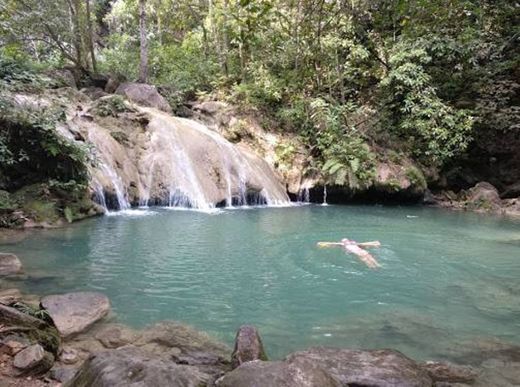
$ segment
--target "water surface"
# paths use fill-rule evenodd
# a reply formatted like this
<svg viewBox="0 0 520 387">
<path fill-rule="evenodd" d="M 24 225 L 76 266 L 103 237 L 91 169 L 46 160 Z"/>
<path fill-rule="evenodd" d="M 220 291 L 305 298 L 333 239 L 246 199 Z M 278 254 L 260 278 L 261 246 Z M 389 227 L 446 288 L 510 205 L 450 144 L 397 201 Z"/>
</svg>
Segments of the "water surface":
<svg viewBox="0 0 520 387">
<path fill-rule="evenodd" d="M 165 319 L 183 321 L 206 331 L 231 344 L 237 327 L 245 322 L 259 326 L 269 355 L 275 358 L 311 345 L 327 345 L 371 348 L 392 347 L 418 358 L 453 358 L 483 342 L 520 342 L 520 222 L 513 219 L 416 207 L 340 206 L 300 206 L 295 208 L 231 209 L 210 214 L 197 212 L 160 209 L 139 210 L 80 222 L 65 229 L 37 231 L 17 245 L 0 246 L 19 255 L 30 278 L 16 284 L 28 292 L 47 294 L 81 290 L 96 290 L 108 294 L 119 321 L 137 327 Z M 379 240 L 384 246 L 372 252 L 383 266 L 373 271 L 339 249 L 318 249 L 316 241 L 336 241 L 345 237 L 361 241 Z"/>
</svg>

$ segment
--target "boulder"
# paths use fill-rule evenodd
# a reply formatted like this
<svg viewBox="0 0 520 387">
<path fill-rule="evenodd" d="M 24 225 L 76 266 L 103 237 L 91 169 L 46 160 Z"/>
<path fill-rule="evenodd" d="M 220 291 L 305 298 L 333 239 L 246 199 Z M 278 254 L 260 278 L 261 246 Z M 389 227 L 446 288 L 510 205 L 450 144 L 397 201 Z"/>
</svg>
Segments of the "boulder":
<svg viewBox="0 0 520 387">
<path fill-rule="evenodd" d="M 279 361 L 271 362 L 265 362 L 257 360 L 245 363 L 240 366 L 217 381 L 216 385 L 219 387 L 277 387 L 281 386 L 286 387 L 338 387 L 342 385 L 316 364 L 308 363 L 293 364 Z"/>
<path fill-rule="evenodd" d="M 470 208 L 474 209 L 491 210 L 496 210 L 500 209 L 502 203 L 499 194 L 497 190 L 494 186 L 487 182 L 479 182 L 472 188 L 467 191 L 467 204 Z"/>
<path fill-rule="evenodd" d="M 22 335 L 18 334 L 10 334 L 0 340 L 0 353 L 4 353 L 9 355 L 14 356 L 21 351 L 31 345 L 30 341 Z"/>
<path fill-rule="evenodd" d="M 15 288 L 10 288 L 12 289 L 5 289 L 0 291 L 0 303 L 6 305 L 12 304 L 22 299 L 22 295 L 20 291 L 19 290 Z"/>
<path fill-rule="evenodd" d="M 155 386 L 184 387 L 197 387 L 207 385 L 212 378 L 195 367 L 186 365 L 177 365 L 170 360 L 162 359 L 158 357 L 151 357 L 136 347 L 123 347 L 115 350 L 109 350 L 95 354 L 83 365 L 73 379 L 64 386 L 77 387 L 110 387 Z"/>
<path fill-rule="evenodd" d="M 24 343 L 26 338 L 32 344 L 40 344 L 45 350 L 50 352 L 54 355 L 57 354 L 60 343 L 58 333 L 55 328 L 51 326 L 44 321 L 21 312 L 14 308 L 0 304 L 0 325 L 4 327 L 4 333 L 0 333 L 0 338 L 3 341 L 10 340 L 10 337 L 15 334 Z"/>
<path fill-rule="evenodd" d="M 60 355 L 59 360 L 63 363 L 68 365 L 77 363 L 80 359 L 79 353 L 76 349 L 69 347 L 64 347 L 61 352 Z"/>
<path fill-rule="evenodd" d="M 16 369 L 19 370 L 21 375 L 38 375 L 46 372 L 51 368 L 54 363 L 54 356 L 50 353 L 44 350 L 42 346 L 38 344 L 34 344 L 34 345 L 27 347 L 15 355 L 13 364 Z"/>
<path fill-rule="evenodd" d="M 41 305 L 48 313 L 62 337 L 67 338 L 86 330 L 99 320 L 106 316 L 110 309 L 110 303 L 107 297 L 101 293 L 93 292 L 77 292 L 67 294 L 46 296 L 41 299 Z"/>
<path fill-rule="evenodd" d="M 160 95 L 155 86 L 139 83 L 126 82 L 121 84 L 116 90 L 116 94 L 120 94 L 129 100 L 139 105 L 158 109 L 168 113 L 172 113 L 172 110 L 166 99 Z"/>
<path fill-rule="evenodd" d="M 4 276 L 16 274 L 20 273 L 22 270 L 22 266 L 21 262 L 17 256 L 13 254 L 5 253 L 0 253 L 0 276 Z"/>
<path fill-rule="evenodd" d="M 268 360 L 263 345 L 260 335 L 256 327 L 248 325 L 244 325 L 239 328 L 236 335 L 234 350 L 232 356 L 232 367 L 235 368 L 246 362 L 257 360 Z"/>
<path fill-rule="evenodd" d="M 140 337 L 138 332 L 134 331 L 126 326 L 119 324 L 111 324 L 102 327 L 94 335 L 97 340 L 101 342 L 104 347 L 110 349 L 117 348 L 133 343 Z"/>
<path fill-rule="evenodd" d="M 53 367 L 50 371 L 50 377 L 55 380 L 59 382 L 64 383 L 68 382 L 74 377 L 78 370 L 77 368 L 69 367 Z"/>
<path fill-rule="evenodd" d="M 296 365 L 305 364 L 314 364 L 322 368 L 343 385 L 354 385 L 378 387 L 428 387 L 432 386 L 432 381 L 425 370 L 415 362 L 398 351 L 386 349 L 382 350 L 357 350 L 314 347 L 305 351 L 295 352 L 286 358 L 287 363 Z"/>
<path fill-rule="evenodd" d="M 478 371 L 472 367 L 453 364 L 445 362 L 427 362 L 420 365 L 427 372 L 431 379 L 435 382 L 462 383 L 473 383 L 479 375 Z"/>
</svg>

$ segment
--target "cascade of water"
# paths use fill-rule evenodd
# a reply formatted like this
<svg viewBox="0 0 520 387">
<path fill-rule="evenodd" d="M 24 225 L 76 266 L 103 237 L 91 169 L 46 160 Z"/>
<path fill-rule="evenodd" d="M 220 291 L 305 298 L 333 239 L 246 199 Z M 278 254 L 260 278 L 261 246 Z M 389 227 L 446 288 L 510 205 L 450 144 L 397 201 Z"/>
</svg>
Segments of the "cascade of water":
<svg viewBox="0 0 520 387">
<path fill-rule="evenodd" d="M 131 206 L 128 200 L 126 191 L 125 187 L 121 178 L 112 167 L 102 162 L 98 165 L 100 169 L 103 173 L 110 181 L 114 189 L 116 196 L 118 204 L 119 210 L 129 209 Z M 103 199 L 105 202 L 106 207 L 106 198 L 103 192 Z"/>
<path fill-rule="evenodd" d="M 327 189 L 326 185 L 324 185 L 323 196 L 323 201 L 322 205 L 325 206 L 327 206 L 328 205 L 327 200 Z"/>
<path fill-rule="evenodd" d="M 310 203 L 310 192 L 309 187 L 304 187 L 300 189 L 298 193 L 297 201 L 301 203 Z"/>
<path fill-rule="evenodd" d="M 205 210 L 209 210 L 215 206 L 206 197 L 203 189 L 187 151 L 178 132 L 178 128 L 174 125 L 165 117 L 161 116 L 158 121 L 151 139 L 153 145 L 152 150 L 157 152 L 157 154 L 152 154 L 152 157 L 159 157 L 159 155 L 165 153 L 170 167 L 169 186 L 168 188 L 169 194 L 167 205 L 171 207 L 190 207 Z M 154 164 L 155 160 L 153 160 L 152 165 Z"/>
<path fill-rule="evenodd" d="M 108 212 L 108 207 L 106 203 L 105 193 L 101 184 L 98 179 L 93 179 L 93 185 L 95 198 L 95 202 L 102 206 L 104 210 L 105 213 Z"/>
<path fill-rule="evenodd" d="M 177 118 L 186 125 L 206 136 L 210 137 L 217 145 L 220 151 L 219 157 L 220 157 L 227 185 L 228 196 L 226 199 L 226 205 L 244 205 L 248 204 L 248 197 L 246 183 L 250 177 L 249 174 L 254 170 L 247 157 L 238 152 L 235 146 L 215 132 L 203 125 L 191 120 Z M 255 194 L 255 203 L 250 204 L 265 204 L 269 205 L 286 204 L 288 200 L 285 193 L 281 194 L 272 190 L 268 186 L 264 186 L 260 193 L 263 199 L 258 198 Z M 238 196 L 233 195 L 232 188 L 232 180 L 233 172 L 235 172 L 238 189 Z M 262 181 L 268 182 L 269 180 L 264 171 L 256 167 L 254 171 L 262 176 Z"/>
</svg>

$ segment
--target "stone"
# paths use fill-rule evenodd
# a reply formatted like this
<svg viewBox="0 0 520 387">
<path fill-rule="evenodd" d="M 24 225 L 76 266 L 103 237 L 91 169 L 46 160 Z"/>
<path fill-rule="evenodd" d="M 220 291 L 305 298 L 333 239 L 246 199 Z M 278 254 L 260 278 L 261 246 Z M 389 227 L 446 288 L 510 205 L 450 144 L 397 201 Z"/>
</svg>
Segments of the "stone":
<svg viewBox="0 0 520 387">
<path fill-rule="evenodd" d="M 123 347 L 118 349 L 109 350 L 97 353 L 87 360 L 72 380 L 64 385 L 70 387 L 108 387 L 157 386 L 180 387 L 196 387 L 209 385 L 211 377 L 193 366 L 177 365 L 171 361 L 155 357 L 151 357 L 135 347 Z"/>
<path fill-rule="evenodd" d="M 57 354 L 60 342 L 57 330 L 44 321 L 21 312 L 14 308 L 0 304 L 0 324 L 6 328 L 3 330 L 10 333 L 6 335 L 0 333 L 0 337 L 3 340 L 7 340 L 12 334 L 16 333 L 16 335 L 27 339 L 31 343 L 38 343 L 47 351 L 51 352 L 53 355 Z"/>
<path fill-rule="evenodd" d="M 446 362 L 427 362 L 420 365 L 427 372 L 431 379 L 435 382 L 464 383 L 471 383 L 475 381 L 479 374 L 477 370 L 472 367 L 453 364 Z"/>
<path fill-rule="evenodd" d="M 140 336 L 137 332 L 134 331 L 129 328 L 119 324 L 115 324 L 113 325 L 104 326 L 95 334 L 95 338 L 100 341 L 103 346 L 109 349 L 121 347 L 127 345 L 136 341 Z"/>
<path fill-rule="evenodd" d="M 313 347 L 305 351 L 296 352 L 288 356 L 285 361 L 291 364 L 314 364 L 322 368 L 343 385 L 354 385 L 378 387 L 428 387 L 432 386 L 432 381 L 425 370 L 421 368 L 418 364 L 398 351 L 386 349 L 382 350 L 356 350 L 319 347 Z"/>
<path fill-rule="evenodd" d="M 57 381 L 63 383 L 69 382 L 76 374 L 78 370 L 77 368 L 69 367 L 53 367 L 50 371 L 50 376 L 52 379 Z"/>
<path fill-rule="evenodd" d="M 54 363 L 54 356 L 50 353 L 44 350 L 42 346 L 38 344 L 31 345 L 18 353 L 14 358 L 13 364 L 15 368 L 19 370 L 21 375 L 38 375 L 47 372 L 51 368 Z"/>
<path fill-rule="evenodd" d="M 17 256 L 13 254 L 5 253 L 0 253 L 0 276 L 6 276 L 20 273 L 22 270 L 22 266 L 21 262 Z"/>
<path fill-rule="evenodd" d="M 0 353 L 4 353 L 9 355 L 14 356 L 22 350 L 27 347 L 31 344 L 29 340 L 21 335 L 11 334 L 2 339 L 0 343 Z"/>
<path fill-rule="evenodd" d="M 268 360 L 263 345 L 260 335 L 256 327 L 249 325 L 244 325 L 239 328 L 236 335 L 234 350 L 232 356 L 232 367 L 235 368 L 246 362 L 257 360 Z"/>
<path fill-rule="evenodd" d="M 22 299 L 22 295 L 20 291 L 15 288 L 11 288 L 13 289 L 5 289 L 0 291 L 0 303 L 5 305 L 9 305 L 19 301 Z"/>
<path fill-rule="evenodd" d="M 479 182 L 472 188 L 468 190 L 467 195 L 467 203 L 470 208 L 486 210 L 495 210 L 500 209 L 502 203 L 499 194 L 497 190 L 494 186 L 487 182 Z"/>
<path fill-rule="evenodd" d="M 78 292 L 74 293 L 69 293 L 61 295 L 54 295 L 43 297 L 41 303 L 42 308 L 46 309 L 53 321 L 61 336 L 67 338 L 84 331 L 91 327 L 95 323 L 107 315 L 110 309 L 110 303 L 107 297 L 101 293 L 93 292 Z"/>
<path fill-rule="evenodd" d="M 257 360 L 249 362 L 243 364 L 217 381 L 216 384 L 219 387 L 277 387 L 281 386 L 286 387 L 338 387 L 342 385 L 325 371 L 317 365 L 310 363 L 293 364 L 280 361 L 273 361 L 265 362 Z"/>
<path fill-rule="evenodd" d="M 73 348 L 69 347 L 64 347 L 60 355 L 59 360 L 63 363 L 68 365 L 77 363 L 80 359 L 78 351 Z"/>
<path fill-rule="evenodd" d="M 176 348 L 180 349 L 183 356 L 193 355 L 200 358 L 200 352 L 209 353 L 223 361 L 229 357 L 230 349 L 229 347 L 215 340 L 205 333 L 197 330 L 190 326 L 175 322 L 160 322 L 144 329 L 141 333 L 141 337 L 133 345 L 140 346 L 153 343 L 158 344 L 157 350 L 164 351 L 164 348 Z"/>
<path fill-rule="evenodd" d="M 126 82 L 121 84 L 117 89 L 116 93 L 139 105 L 147 107 L 152 107 L 168 113 L 172 112 L 171 107 L 165 98 L 160 95 L 155 86 L 139 83 Z"/>
</svg>

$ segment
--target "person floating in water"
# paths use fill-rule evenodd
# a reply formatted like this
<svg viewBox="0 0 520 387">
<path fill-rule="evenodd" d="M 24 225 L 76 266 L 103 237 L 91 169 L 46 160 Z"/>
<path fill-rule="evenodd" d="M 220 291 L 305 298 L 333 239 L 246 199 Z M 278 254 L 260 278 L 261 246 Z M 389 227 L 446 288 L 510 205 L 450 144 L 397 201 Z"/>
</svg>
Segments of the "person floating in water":
<svg viewBox="0 0 520 387">
<path fill-rule="evenodd" d="M 352 253 L 358 256 L 368 267 L 373 268 L 377 268 L 381 266 L 373 256 L 361 247 L 379 247 L 381 243 L 377 241 L 373 242 L 365 242 L 359 243 L 355 241 L 345 238 L 338 242 L 318 242 L 318 247 L 323 247 L 340 246 L 344 248 L 347 253 Z"/>
</svg>

